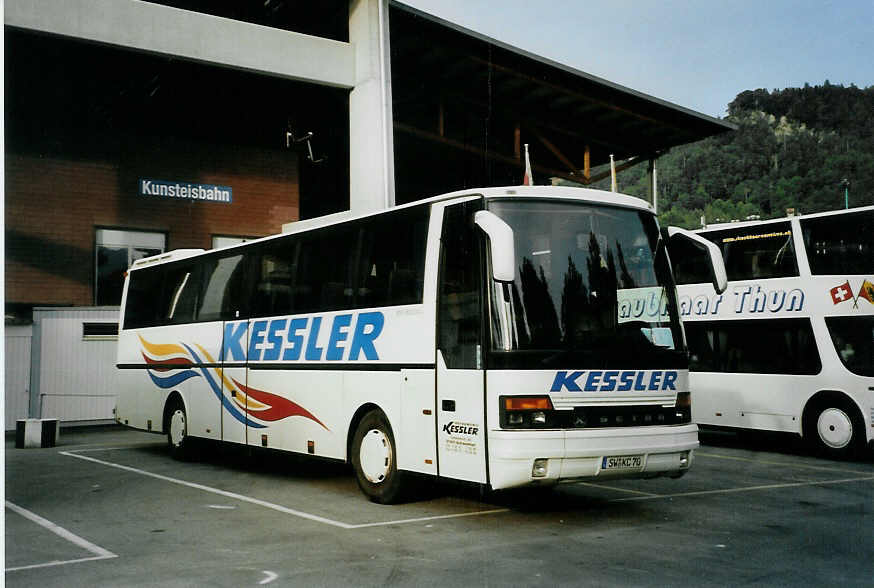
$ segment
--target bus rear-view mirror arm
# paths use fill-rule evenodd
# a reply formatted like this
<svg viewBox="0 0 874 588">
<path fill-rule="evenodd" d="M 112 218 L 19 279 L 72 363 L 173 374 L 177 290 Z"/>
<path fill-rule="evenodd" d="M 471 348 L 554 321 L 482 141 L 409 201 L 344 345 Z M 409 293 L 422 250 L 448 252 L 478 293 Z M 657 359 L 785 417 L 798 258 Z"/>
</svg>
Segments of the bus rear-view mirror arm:
<svg viewBox="0 0 874 588">
<path fill-rule="evenodd" d="M 487 211 L 477 211 L 474 218 L 475 224 L 488 236 L 493 279 L 500 282 L 513 282 L 515 277 L 515 255 L 513 229 L 494 213 Z"/>
<path fill-rule="evenodd" d="M 693 232 L 677 227 L 670 226 L 663 229 L 666 239 L 668 243 L 676 239 L 681 239 L 687 241 L 695 247 L 707 253 L 710 261 L 710 268 L 712 283 L 717 294 L 721 294 L 727 289 L 727 275 L 724 263 L 720 249 L 712 242 Z"/>
</svg>

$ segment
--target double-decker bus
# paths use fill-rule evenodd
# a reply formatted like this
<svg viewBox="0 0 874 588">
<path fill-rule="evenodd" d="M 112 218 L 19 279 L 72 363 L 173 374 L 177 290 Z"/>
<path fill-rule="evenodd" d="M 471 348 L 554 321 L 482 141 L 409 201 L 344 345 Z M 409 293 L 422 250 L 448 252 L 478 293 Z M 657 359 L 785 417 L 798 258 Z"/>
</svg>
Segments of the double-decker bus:
<svg viewBox="0 0 874 588">
<path fill-rule="evenodd" d="M 675 277 L 679 284 L 680 306 L 689 348 L 694 419 L 698 424 L 797 433 L 823 453 L 837 457 L 853 454 L 874 440 L 874 206 L 762 221 L 729 223 L 711 226 L 697 232 L 721 248 L 730 285 L 724 294 L 715 293 L 699 270 L 700 256 L 694 251 L 683 253 L 679 245 L 672 258 Z"/>
<path fill-rule="evenodd" d="M 699 438 L 690 413 L 687 358 L 665 240 L 676 239 L 708 248 L 720 275 L 721 259 L 714 245 L 683 230 L 660 231 L 650 205 L 636 198 L 593 190 L 555 187 L 517 187 L 458 192 L 355 218 L 306 221 L 282 234 L 212 251 L 182 250 L 139 260 L 130 268 L 124 286 L 117 361 L 121 376 L 116 419 L 129 427 L 166 433 L 172 454 L 185 454 L 193 437 L 270 448 L 351 462 L 361 490 L 374 502 L 398 501 L 414 474 L 481 483 L 495 489 L 596 477 L 680 476 L 689 468 Z"/>
</svg>

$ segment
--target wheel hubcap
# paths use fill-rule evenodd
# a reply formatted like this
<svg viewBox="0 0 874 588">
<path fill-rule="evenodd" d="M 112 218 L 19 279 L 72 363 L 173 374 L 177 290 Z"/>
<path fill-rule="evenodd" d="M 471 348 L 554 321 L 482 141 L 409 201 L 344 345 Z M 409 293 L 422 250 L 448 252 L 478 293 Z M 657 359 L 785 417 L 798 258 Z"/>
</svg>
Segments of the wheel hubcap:
<svg viewBox="0 0 874 588">
<path fill-rule="evenodd" d="M 359 452 L 359 460 L 362 473 L 369 482 L 376 484 L 383 482 L 386 478 L 390 470 L 392 457 L 391 445 L 385 433 L 377 429 L 372 429 L 363 437 Z"/>
<path fill-rule="evenodd" d="M 828 408 L 821 413 L 817 422 L 817 430 L 820 438 L 825 445 L 834 449 L 841 449 L 847 446 L 850 442 L 852 438 L 853 432 L 852 422 L 847 414 L 843 410 L 836 408 Z"/>
<path fill-rule="evenodd" d="M 178 409 L 171 415 L 170 424 L 170 439 L 172 444 L 178 447 L 183 441 L 185 437 L 185 415 L 183 411 Z"/>
</svg>

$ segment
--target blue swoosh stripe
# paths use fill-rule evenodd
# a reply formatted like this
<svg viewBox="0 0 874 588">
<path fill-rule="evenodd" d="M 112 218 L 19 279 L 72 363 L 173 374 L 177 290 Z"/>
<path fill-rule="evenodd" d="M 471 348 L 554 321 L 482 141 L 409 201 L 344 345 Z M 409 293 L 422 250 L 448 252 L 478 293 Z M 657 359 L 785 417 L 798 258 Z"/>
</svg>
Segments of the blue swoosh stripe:
<svg viewBox="0 0 874 588">
<path fill-rule="evenodd" d="M 235 418 L 240 422 L 254 428 L 266 428 L 266 426 L 250 420 L 243 414 L 225 397 L 219 384 L 214 379 L 207 368 L 201 368 L 202 374 L 209 384 L 217 398 L 219 399 L 223 407 Z M 183 343 L 183 345 L 192 356 L 197 364 L 202 362 L 198 355 L 187 345 Z"/>
</svg>

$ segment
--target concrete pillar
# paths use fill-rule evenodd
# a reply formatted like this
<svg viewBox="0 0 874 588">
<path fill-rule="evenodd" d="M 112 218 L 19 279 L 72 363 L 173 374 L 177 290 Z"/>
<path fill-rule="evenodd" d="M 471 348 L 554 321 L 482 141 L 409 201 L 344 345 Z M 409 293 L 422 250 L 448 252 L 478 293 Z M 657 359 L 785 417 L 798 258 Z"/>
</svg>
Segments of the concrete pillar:
<svg viewBox="0 0 874 588">
<path fill-rule="evenodd" d="M 350 209 L 355 214 L 381 210 L 394 205 L 393 127 L 388 12 L 388 0 L 351 0 L 349 15 L 349 38 L 355 52 L 355 83 L 350 95 Z"/>
</svg>

